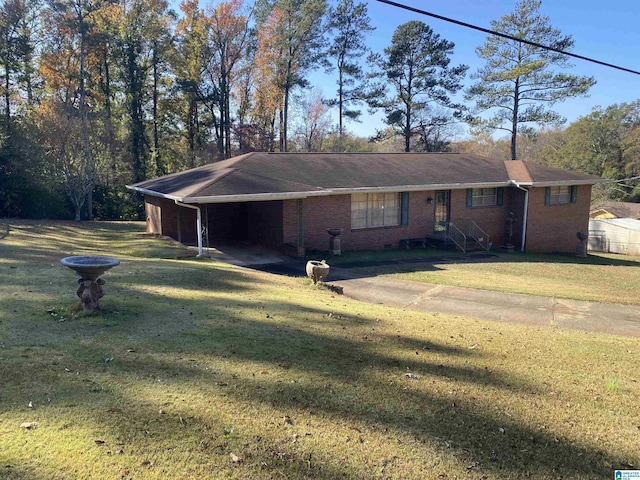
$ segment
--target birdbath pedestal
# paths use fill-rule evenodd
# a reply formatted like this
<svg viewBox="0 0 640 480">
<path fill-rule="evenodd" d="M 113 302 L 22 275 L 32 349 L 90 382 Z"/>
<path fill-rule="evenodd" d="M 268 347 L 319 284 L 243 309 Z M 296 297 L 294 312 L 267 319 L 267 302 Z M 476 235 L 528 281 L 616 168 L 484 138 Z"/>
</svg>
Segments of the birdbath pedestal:
<svg viewBox="0 0 640 480">
<path fill-rule="evenodd" d="M 327 232 L 330 236 L 330 243 L 329 249 L 332 254 L 337 255 L 341 255 L 341 244 L 339 236 L 344 230 L 341 228 L 328 228 Z"/>
<path fill-rule="evenodd" d="M 588 232 L 582 231 L 578 231 L 580 232 L 576 232 L 576 236 L 580 242 L 577 247 L 576 252 L 576 256 L 581 257 L 587 257 L 587 248 Z"/>
<path fill-rule="evenodd" d="M 84 311 L 93 311 L 99 309 L 99 305 L 98 300 L 104 296 L 104 291 L 103 286 L 105 282 L 100 276 L 111 268 L 120 264 L 119 260 L 115 258 L 106 256 L 69 256 L 60 260 L 61 264 L 75 271 L 81 277 L 78 281 L 79 286 L 76 292 L 77 296 L 80 298 L 82 307 Z"/>
</svg>

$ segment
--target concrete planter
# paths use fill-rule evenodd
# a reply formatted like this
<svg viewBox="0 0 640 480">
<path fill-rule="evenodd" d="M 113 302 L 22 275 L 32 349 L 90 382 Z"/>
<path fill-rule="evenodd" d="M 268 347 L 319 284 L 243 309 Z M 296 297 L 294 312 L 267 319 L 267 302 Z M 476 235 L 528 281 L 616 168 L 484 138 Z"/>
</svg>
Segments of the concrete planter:
<svg viewBox="0 0 640 480">
<path fill-rule="evenodd" d="M 319 281 L 323 282 L 327 277 L 329 273 L 330 267 L 325 261 L 312 261 L 307 261 L 306 268 L 306 273 L 308 277 L 312 280 L 314 284 Z"/>
</svg>

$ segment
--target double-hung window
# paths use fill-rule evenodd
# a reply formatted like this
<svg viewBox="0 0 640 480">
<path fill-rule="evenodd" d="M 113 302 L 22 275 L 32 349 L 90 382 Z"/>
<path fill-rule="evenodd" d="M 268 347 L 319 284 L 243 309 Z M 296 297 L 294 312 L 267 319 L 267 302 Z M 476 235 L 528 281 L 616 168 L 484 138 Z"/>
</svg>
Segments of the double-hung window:
<svg viewBox="0 0 640 480">
<path fill-rule="evenodd" d="M 400 225 L 401 217 L 401 193 L 361 193 L 361 194 L 351 194 L 351 225 L 352 229 L 392 226 Z"/>
<path fill-rule="evenodd" d="M 547 205 L 554 205 L 572 203 L 573 192 L 573 188 L 570 186 L 554 186 L 548 187 L 547 194 Z"/>
<path fill-rule="evenodd" d="M 503 202 L 503 188 L 479 188 L 467 189 L 467 208 L 489 206 L 500 206 Z"/>
<path fill-rule="evenodd" d="M 495 206 L 497 203 L 497 188 L 474 188 L 472 191 L 472 207 L 481 206 Z"/>
</svg>

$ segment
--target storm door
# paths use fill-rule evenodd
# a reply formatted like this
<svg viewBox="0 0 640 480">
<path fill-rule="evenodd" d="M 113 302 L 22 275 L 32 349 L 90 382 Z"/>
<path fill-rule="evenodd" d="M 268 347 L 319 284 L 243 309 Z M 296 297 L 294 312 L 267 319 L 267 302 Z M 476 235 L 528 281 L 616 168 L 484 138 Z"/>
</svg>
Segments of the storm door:
<svg viewBox="0 0 640 480">
<path fill-rule="evenodd" d="M 451 190 L 439 190 L 435 192 L 435 198 L 434 233 L 438 233 L 446 231 L 447 224 L 450 220 L 450 202 Z"/>
</svg>

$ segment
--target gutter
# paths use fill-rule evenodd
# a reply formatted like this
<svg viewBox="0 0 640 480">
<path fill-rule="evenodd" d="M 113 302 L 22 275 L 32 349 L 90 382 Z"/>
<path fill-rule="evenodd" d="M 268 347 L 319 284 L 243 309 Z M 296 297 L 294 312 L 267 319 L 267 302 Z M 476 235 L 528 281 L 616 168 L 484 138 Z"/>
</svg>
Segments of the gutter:
<svg viewBox="0 0 640 480">
<path fill-rule="evenodd" d="M 202 231 L 202 219 L 201 212 L 200 208 L 194 205 L 187 204 L 177 201 L 179 200 L 174 200 L 176 205 L 195 210 L 197 211 L 197 230 L 198 250 L 198 254 L 196 258 L 200 258 L 203 256 Z"/>
<path fill-rule="evenodd" d="M 192 204 L 225 203 L 256 201 L 284 200 L 335 195 L 343 195 L 357 193 L 370 193 L 422 191 L 475 188 L 490 188 L 506 186 L 510 186 L 512 182 L 478 182 L 476 183 L 461 183 L 414 185 L 374 186 L 362 187 L 340 187 L 298 192 L 265 193 L 209 196 L 178 196 L 160 193 L 156 191 L 134 186 L 127 186 L 128 189 L 136 191 L 146 195 L 168 199 L 177 203 Z"/>
<path fill-rule="evenodd" d="M 525 246 L 527 227 L 528 214 L 529 198 L 529 185 L 527 185 L 527 188 L 523 187 L 518 183 L 514 182 L 514 186 L 519 189 L 525 192 L 525 194 L 523 220 L 522 219 L 523 224 L 521 242 L 521 251 L 525 253 Z"/>
</svg>

